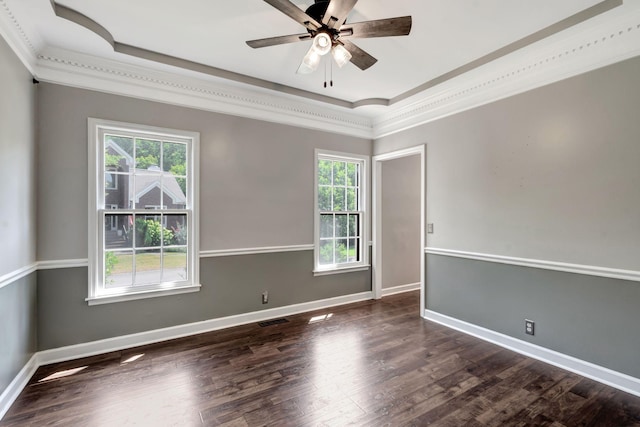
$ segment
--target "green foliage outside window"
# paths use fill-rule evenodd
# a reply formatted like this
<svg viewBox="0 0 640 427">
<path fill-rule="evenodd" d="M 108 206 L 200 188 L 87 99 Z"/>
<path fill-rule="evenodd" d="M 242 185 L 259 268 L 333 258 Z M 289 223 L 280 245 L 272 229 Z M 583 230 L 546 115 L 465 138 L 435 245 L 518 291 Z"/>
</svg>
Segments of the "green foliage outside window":
<svg viewBox="0 0 640 427">
<path fill-rule="evenodd" d="M 136 237 L 138 244 L 142 243 L 145 247 L 160 246 L 164 236 L 164 246 L 174 245 L 174 232 L 166 228 L 163 228 L 160 222 L 152 219 L 148 219 L 136 218 Z"/>
<path fill-rule="evenodd" d="M 114 268 L 118 261 L 116 254 L 112 252 L 106 252 L 105 257 L 105 272 L 106 276 L 110 276 L 112 273 Z"/>
</svg>

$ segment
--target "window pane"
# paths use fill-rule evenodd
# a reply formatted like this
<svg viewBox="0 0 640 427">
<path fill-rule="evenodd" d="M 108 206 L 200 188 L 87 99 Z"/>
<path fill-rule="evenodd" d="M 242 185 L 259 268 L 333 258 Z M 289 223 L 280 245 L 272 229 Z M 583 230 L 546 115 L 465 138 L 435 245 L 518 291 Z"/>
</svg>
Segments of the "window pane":
<svg viewBox="0 0 640 427">
<path fill-rule="evenodd" d="M 163 166 L 162 171 L 169 172 L 174 175 L 186 176 L 186 159 L 187 147 L 185 143 L 163 142 Z"/>
<path fill-rule="evenodd" d="M 351 238 L 353 239 L 348 239 L 348 250 L 347 254 L 348 258 L 347 262 L 358 262 L 359 260 L 359 239 L 357 239 Z"/>
<path fill-rule="evenodd" d="M 333 184 L 336 185 L 342 185 L 342 186 L 346 185 L 346 167 L 345 162 L 333 162 Z"/>
<path fill-rule="evenodd" d="M 324 240 L 320 242 L 320 251 L 319 264 L 322 265 L 333 264 L 334 246 L 334 239 Z"/>
<path fill-rule="evenodd" d="M 343 187 L 334 187 L 333 190 L 333 211 L 344 211 L 345 209 L 345 188 Z"/>
<path fill-rule="evenodd" d="M 105 172 L 105 185 L 104 200 L 103 200 L 105 209 L 128 209 L 133 208 L 131 201 L 132 198 L 130 193 L 132 178 L 130 175 L 122 174 L 118 174 L 111 172 Z"/>
<path fill-rule="evenodd" d="M 346 193 L 347 191 L 347 208 L 346 210 L 350 211 L 354 211 L 358 210 L 357 205 L 357 201 L 356 197 L 357 193 L 355 188 L 347 188 Z"/>
<path fill-rule="evenodd" d="M 135 222 L 135 248 L 146 247 L 158 247 L 161 245 L 162 235 L 162 217 L 159 215 L 155 216 L 137 216 Z"/>
<path fill-rule="evenodd" d="M 186 144 L 167 142 L 163 142 L 163 171 L 167 173 L 164 176 L 164 185 L 168 191 L 173 195 L 173 204 L 178 206 L 173 206 L 173 208 L 182 208 L 186 207 L 186 197 L 187 173 L 186 169 L 187 165 L 186 157 L 187 149 Z M 169 204 L 167 201 L 165 204 Z"/>
<path fill-rule="evenodd" d="M 109 171 L 109 168 L 108 170 L 105 174 L 104 181 L 104 185 L 105 191 L 112 190 L 117 190 L 119 181 L 117 174 L 114 172 Z"/>
<path fill-rule="evenodd" d="M 347 239 L 336 239 L 335 243 L 336 259 L 336 263 L 343 263 L 347 262 Z"/>
<path fill-rule="evenodd" d="M 162 281 L 167 282 L 186 281 L 188 277 L 187 274 L 187 248 L 173 248 L 167 250 L 163 255 L 163 270 Z"/>
<path fill-rule="evenodd" d="M 320 216 L 320 238 L 324 238 L 333 237 L 333 214 L 324 214 Z"/>
<path fill-rule="evenodd" d="M 160 250 L 144 250 L 135 252 L 135 278 L 134 285 L 155 284 L 160 283 L 161 277 L 161 255 Z"/>
<path fill-rule="evenodd" d="M 160 209 L 166 204 L 163 200 L 163 195 L 161 190 L 162 186 L 162 178 L 160 174 L 144 173 L 135 175 L 135 191 L 136 209 Z M 168 201 L 171 201 L 171 197 L 167 196 Z"/>
<path fill-rule="evenodd" d="M 105 283 L 105 288 L 115 288 L 131 286 L 133 282 L 133 257 L 131 251 L 117 251 L 113 252 L 104 252 L 104 259 Z"/>
<path fill-rule="evenodd" d="M 318 207 L 319 211 L 331 211 L 331 197 L 332 191 L 331 187 L 319 187 L 318 192 Z"/>
<path fill-rule="evenodd" d="M 105 135 L 104 154 L 104 163 L 105 169 L 111 169 L 122 172 L 128 172 L 128 170 L 131 166 L 133 157 L 133 140 L 132 138 L 109 135 Z"/>
<path fill-rule="evenodd" d="M 347 214 L 337 214 L 335 217 L 335 236 L 338 237 L 347 237 L 348 227 L 347 229 L 348 223 L 348 221 Z"/>
<path fill-rule="evenodd" d="M 104 233 L 105 249 L 133 248 L 130 234 L 131 226 L 133 220 L 131 215 L 115 214 L 105 214 L 105 228 Z"/>
<path fill-rule="evenodd" d="M 166 225 L 163 235 L 163 246 L 179 245 L 182 246 L 188 244 L 188 236 L 187 215 L 164 215 Z"/>
<path fill-rule="evenodd" d="M 359 237 L 359 215 L 350 215 L 349 218 L 349 232 L 348 236 L 353 237 Z"/>
<path fill-rule="evenodd" d="M 332 181 L 332 162 L 328 160 L 318 160 L 318 185 L 331 185 Z"/>
<path fill-rule="evenodd" d="M 160 171 L 161 149 L 161 142 L 159 141 L 142 139 L 135 139 L 136 161 L 135 166 L 136 170 L 153 170 Z"/>
<path fill-rule="evenodd" d="M 182 209 L 186 208 L 186 180 L 183 178 L 177 178 L 170 174 L 166 174 L 162 177 L 163 193 L 163 206 L 169 209 Z"/>
<path fill-rule="evenodd" d="M 358 185 L 357 178 L 357 173 L 358 165 L 355 163 L 347 163 L 347 184 L 345 185 L 352 186 L 356 186 Z"/>
</svg>

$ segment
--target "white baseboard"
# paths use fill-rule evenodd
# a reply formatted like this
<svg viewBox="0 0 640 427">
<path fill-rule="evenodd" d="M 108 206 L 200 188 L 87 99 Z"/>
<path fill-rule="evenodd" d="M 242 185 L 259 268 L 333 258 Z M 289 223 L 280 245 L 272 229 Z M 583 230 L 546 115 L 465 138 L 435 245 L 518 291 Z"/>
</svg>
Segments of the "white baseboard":
<svg viewBox="0 0 640 427">
<path fill-rule="evenodd" d="M 421 282 L 414 283 L 387 288 L 382 288 L 382 295 L 383 297 L 411 291 L 420 290 Z"/>
<path fill-rule="evenodd" d="M 591 379 L 607 385 L 640 397 L 640 379 L 567 355 L 533 344 L 457 319 L 429 310 L 424 310 L 424 318 L 511 350 Z"/>
<path fill-rule="evenodd" d="M 0 396 L 0 421 L 2 419 L 36 371 L 39 366 L 38 361 L 37 352 L 30 359 Z"/>
<path fill-rule="evenodd" d="M 209 320 L 122 336 L 96 341 L 41 351 L 38 355 L 39 366 L 43 365 L 76 359 L 168 340 L 232 327 L 310 311 L 329 308 L 351 303 L 368 300 L 373 298 L 372 292 L 361 293 L 298 304 Z"/>
</svg>

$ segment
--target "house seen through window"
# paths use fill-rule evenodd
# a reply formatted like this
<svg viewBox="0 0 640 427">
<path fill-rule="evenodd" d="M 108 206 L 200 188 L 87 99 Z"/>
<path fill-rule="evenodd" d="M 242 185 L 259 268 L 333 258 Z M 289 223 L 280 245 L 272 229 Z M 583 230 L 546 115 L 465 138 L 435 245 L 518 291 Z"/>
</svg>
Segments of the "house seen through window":
<svg viewBox="0 0 640 427">
<path fill-rule="evenodd" d="M 193 152 L 198 141 L 195 135 L 119 124 L 96 123 L 95 128 L 95 141 L 89 140 L 95 147 L 96 179 L 96 195 L 95 224 L 100 224 L 96 238 L 94 256 L 91 260 L 92 280 L 88 299 L 187 287 L 197 285 L 197 258 L 194 228 L 195 221 L 194 188 L 196 178 Z"/>
</svg>

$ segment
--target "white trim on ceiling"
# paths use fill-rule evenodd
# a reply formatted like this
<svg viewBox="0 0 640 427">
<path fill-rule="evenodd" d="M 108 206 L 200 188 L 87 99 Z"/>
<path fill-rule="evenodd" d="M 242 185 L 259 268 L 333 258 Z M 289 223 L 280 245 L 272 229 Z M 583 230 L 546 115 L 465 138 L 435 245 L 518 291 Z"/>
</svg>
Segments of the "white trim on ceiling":
<svg viewBox="0 0 640 427">
<path fill-rule="evenodd" d="M 10 9 L 5 0 L 0 0 L 0 34 L 18 57 L 31 74 L 35 74 L 35 65 L 37 54 L 36 44 L 31 40 L 36 36 L 29 37 L 26 32 Z"/>
<path fill-rule="evenodd" d="M 37 34 L 31 34 L 21 25 L 8 7 L 6 0 L 0 0 L 0 33 L 25 65 L 36 78 L 52 83 L 110 93 L 306 128 L 371 139 L 392 134 L 573 76 L 627 59 L 640 54 L 640 9 L 627 2 L 618 10 L 608 12 L 453 78 L 389 107 L 367 107 L 363 110 L 343 108 L 299 97 L 246 87 L 195 73 L 187 76 L 53 48 L 38 49 L 42 44 Z"/>
<path fill-rule="evenodd" d="M 495 60 L 483 66 L 438 85 L 435 91 L 425 91 L 419 100 L 389 109 L 374 119 L 373 127 L 375 139 L 392 134 L 524 92 L 640 55 L 640 8 L 631 13 L 615 15 L 615 19 L 606 20 L 594 18 L 594 23 L 585 27 L 573 28 L 514 53 Z"/>
<path fill-rule="evenodd" d="M 270 94 L 215 82 L 202 78 L 179 76 L 175 74 L 146 68 L 59 49 L 48 48 L 37 56 L 36 77 L 42 81 L 138 98 L 210 111 L 323 131 L 327 131 L 365 138 L 372 138 L 372 128 L 371 119 L 360 116 L 352 112 L 344 112 L 335 107 L 320 106 L 306 100 L 278 94 Z"/>
</svg>

